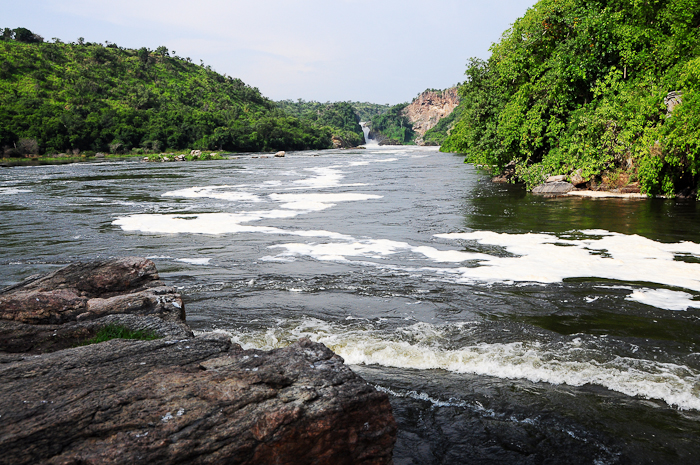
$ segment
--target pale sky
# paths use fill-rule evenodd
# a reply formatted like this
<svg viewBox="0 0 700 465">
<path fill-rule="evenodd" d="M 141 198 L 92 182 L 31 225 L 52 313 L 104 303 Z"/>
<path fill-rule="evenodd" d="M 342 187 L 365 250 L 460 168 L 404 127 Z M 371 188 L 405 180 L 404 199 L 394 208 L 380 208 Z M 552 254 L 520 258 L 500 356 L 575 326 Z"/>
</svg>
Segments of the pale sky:
<svg viewBox="0 0 700 465">
<path fill-rule="evenodd" d="M 275 100 L 300 98 L 321 101 L 364 101 L 393 104 L 408 101 L 427 88 L 445 88 L 462 81 L 468 57 L 488 58 L 488 49 L 514 21 L 525 13 L 536 0 L 494 0 L 490 1 L 456 0 L 258 0 L 254 1 L 224 0 L 0 0 L 0 27 L 25 27 L 49 40 L 55 36 L 69 43 L 83 37 L 90 42 L 111 42 L 130 48 L 165 46 L 198 64 L 201 60 L 218 72 L 242 79 L 245 83 L 259 88 L 264 95 Z"/>
</svg>

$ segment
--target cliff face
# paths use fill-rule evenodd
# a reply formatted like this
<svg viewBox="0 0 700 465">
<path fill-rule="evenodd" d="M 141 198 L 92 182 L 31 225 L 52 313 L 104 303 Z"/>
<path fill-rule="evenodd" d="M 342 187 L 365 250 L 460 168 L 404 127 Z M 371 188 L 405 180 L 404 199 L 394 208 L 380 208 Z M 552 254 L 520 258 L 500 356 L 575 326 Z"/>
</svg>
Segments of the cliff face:
<svg viewBox="0 0 700 465">
<path fill-rule="evenodd" d="M 459 98 L 458 89 L 456 87 L 441 91 L 426 91 L 421 94 L 410 104 L 401 113 L 406 116 L 413 125 L 413 130 L 419 134 L 419 142 L 422 137 L 428 130 L 432 128 L 443 118 L 449 115 L 459 104 Z"/>
</svg>

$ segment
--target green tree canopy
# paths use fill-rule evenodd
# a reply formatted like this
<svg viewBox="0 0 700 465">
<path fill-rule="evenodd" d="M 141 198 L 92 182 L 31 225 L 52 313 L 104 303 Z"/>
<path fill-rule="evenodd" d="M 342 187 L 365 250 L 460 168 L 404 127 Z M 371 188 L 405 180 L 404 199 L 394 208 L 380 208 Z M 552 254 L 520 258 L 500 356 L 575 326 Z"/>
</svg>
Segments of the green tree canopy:
<svg viewBox="0 0 700 465">
<path fill-rule="evenodd" d="M 623 1 L 619 0 L 541 0 L 513 25 L 491 49 L 492 55 L 487 61 L 471 60 L 467 70 L 467 79 L 461 88 L 461 115 L 441 150 L 465 153 L 469 162 L 495 166 L 497 171 L 513 160 L 521 176 L 531 185 L 539 183 L 546 174 L 569 174 L 579 169 L 586 179 L 606 173 L 623 171 L 640 181 L 643 191 L 671 195 L 689 186 L 697 186 L 700 167 L 700 19 L 700 0 Z M 682 104 L 669 113 L 664 101 L 673 90 L 679 93 Z"/>
</svg>

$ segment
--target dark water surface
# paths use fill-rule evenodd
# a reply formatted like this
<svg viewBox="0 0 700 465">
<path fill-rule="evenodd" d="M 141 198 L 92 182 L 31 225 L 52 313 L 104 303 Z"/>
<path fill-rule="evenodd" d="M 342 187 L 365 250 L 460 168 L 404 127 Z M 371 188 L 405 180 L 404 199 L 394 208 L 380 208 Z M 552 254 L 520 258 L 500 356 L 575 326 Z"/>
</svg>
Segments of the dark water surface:
<svg viewBox="0 0 700 465">
<path fill-rule="evenodd" d="M 73 260 L 132 255 L 152 257 L 166 281 L 179 287 L 186 301 L 189 324 L 198 331 L 225 331 L 243 347 L 275 348 L 306 335 L 331 347 L 371 383 L 390 394 L 400 429 L 395 455 L 396 464 L 502 463 L 533 464 L 700 463 L 700 213 L 697 202 L 536 197 L 517 186 L 493 184 L 458 156 L 438 153 L 434 149 L 394 147 L 351 151 L 297 152 L 283 159 L 242 157 L 237 159 L 191 163 L 150 164 L 132 160 L 59 165 L 0 168 L 0 286 L 12 284 L 31 274 L 50 271 Z"/>
</svg>

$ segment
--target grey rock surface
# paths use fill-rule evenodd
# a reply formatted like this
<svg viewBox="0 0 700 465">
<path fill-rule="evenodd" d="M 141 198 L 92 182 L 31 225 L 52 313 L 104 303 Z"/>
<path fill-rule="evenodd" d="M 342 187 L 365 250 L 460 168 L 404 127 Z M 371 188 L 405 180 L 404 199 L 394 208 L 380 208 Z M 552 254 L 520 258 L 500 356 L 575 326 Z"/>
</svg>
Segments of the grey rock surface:
<svg viewBox="0 0 700 465">
<path fill-rule="evenodd" d="M 552 195 L 561 194 L 565 194 L 571 191 L 574 187 L 573 185 L 567 182 L 554 182 L 536 186 L 532 191 L 533 194 L 547 194 Z"/>
</svg>

